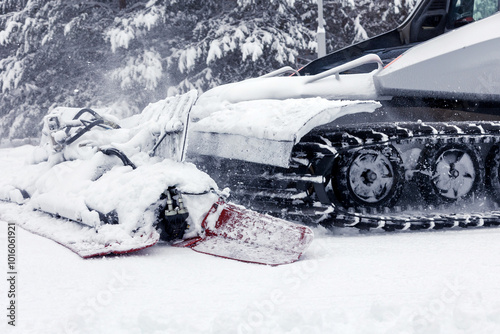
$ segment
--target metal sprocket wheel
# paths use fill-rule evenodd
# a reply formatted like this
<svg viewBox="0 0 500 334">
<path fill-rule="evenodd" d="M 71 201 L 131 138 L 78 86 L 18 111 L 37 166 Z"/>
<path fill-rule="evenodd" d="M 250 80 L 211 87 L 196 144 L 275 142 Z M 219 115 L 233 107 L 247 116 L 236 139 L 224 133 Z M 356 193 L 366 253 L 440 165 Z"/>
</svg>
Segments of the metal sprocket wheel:
<svg viewBox="0 0 500 334">
<path fill-rule="evenodd" d="M 346 208 L 353 207 L 357 208 L 362 207 L 391 207 L 396 203 L 401 194 L 404 177 L 404 170 L 402 160 L 397 150 L 392 145 L 380 145 L 347 152 L 339 156 L 334 165 L 332 173 L 332 186 L 336 199 Z"/>
<path fill-rule="evenodd" d="M 466 199 L 480 195 L 483 189 L 484 179 L 484 170 L 482 167 L 481 159 L 474 146 L 454 143 L 445 145 L 440 147 L 430 146 L 423 150 L 418 163 L 419 175 L 417 179 L 419 189 L 424 199 L 430 204 L 454 203 L 458 200 Z"/>
</svg>

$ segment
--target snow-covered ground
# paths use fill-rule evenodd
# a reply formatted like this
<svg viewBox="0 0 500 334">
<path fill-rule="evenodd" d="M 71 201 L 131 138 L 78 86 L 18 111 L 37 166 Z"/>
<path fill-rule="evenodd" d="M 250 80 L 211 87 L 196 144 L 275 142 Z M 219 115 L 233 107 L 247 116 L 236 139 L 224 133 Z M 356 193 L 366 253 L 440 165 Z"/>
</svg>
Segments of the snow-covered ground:
<svg viewBox="0 0 500 334">
<path fill-rule="evenodd" d="M 325 231 L 319 228 L 314 230 L 316 238 L 301 260 L 293 264 L 275 267 L 243 263 L 196 253 L 189 249 L 174 248 L 165 243 L 128 255 L 84 260 L 57 243 L 17 228 L 16 233 L 17 256 L 16 261 L 16 328 L 7 324 L 8 290 L 7 241 L 8 223 L 0 220 L 0 256 L 4 270 L 0 301 L 3 313 L 0 329 L 3 333 L 270 333 L 500 333 L 500 229 L 492 228 L 422 232 L 361 234 L 350 230 Z M 0 148 L 0 174 L 6 169 L 8 160 L 19 155 L 23 148 Z M 0 202 L 0 210 L 10 210 L 13 204 Z"/>
</svg>

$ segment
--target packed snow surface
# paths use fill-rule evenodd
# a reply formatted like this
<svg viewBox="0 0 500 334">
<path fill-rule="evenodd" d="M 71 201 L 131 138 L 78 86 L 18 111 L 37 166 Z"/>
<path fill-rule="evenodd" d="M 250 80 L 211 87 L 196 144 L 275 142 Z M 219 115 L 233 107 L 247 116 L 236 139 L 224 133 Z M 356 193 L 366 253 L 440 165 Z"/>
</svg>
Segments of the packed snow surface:
<svg viewBox="0 0 500 334">
<path fill-rule="evenodd" d="M 130 255 L 85 260 L 63 247 L 47 239 L 30 233 L 18 227 L 16 231 L 17 261 L 16 327 L 9 326 L 5 314 L 0 327 L 2 333 L 333 333 L 495 333 L 500 331 L 500 289 L 498 282 L 500 275 L 500 228 L 486 228 L 424 232 L 359 234 L 353 230 L 326 231 L 321 228 L 314 228 L 315 239 L 300 261 L 288 265 L 273 267 L 243 263 L 210 256 L 162 243 Z M 0 149 L 0 175 L 9 174 L 22 163 L 33 147 Z M 7 263 L 7 222 L 0 220 L 0 257 Z M 0 300 L 5 311 L 8 301 L 4 292 Z M 13 204 L 0 202 L 0 213 Z M 1 291 L 7 291 L 7 281 L 3 278 Z M 19 220 L 25 215 L 20 211 Z"/>
</svg>

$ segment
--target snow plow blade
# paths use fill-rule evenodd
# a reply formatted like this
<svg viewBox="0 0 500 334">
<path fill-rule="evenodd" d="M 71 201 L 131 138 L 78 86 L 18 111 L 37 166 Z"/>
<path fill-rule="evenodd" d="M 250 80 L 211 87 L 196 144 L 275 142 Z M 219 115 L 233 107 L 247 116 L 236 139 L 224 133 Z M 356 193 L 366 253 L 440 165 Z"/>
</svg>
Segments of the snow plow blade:
<svg viewBox="0 0 500 334">
<path fill-rule="evenodd" d="M 202 226 L 205 232 L 204 236 L 186 240 L 176 244 L 177 247 L 189 247 L 198 252 L 234 260 L 245 262 L 269 265 L 273 266 L 291 263 L 297 261 L 312 241 L 314 237 L 312 230 L 305 226 L 296 224 L 277 218 L 261 214 L 237 205 L 219 200 L 212 207 L 203 221 Z"/>
<path fill-rule="evenodd" d="M 131 234 L 124 231 L 120 225 L 103 225 L 97 230 L 91 227 L 83 225 L 79 223 L 65 219 L 57 218 L 45 213 L 38 211 L 28 211 L 22 206 L 12 203 L 0 202 L 1 211 L 0 220 L 12 223 L 30 232 L 49 239 L 69 249 L 84 259 L 100 256 L 126 254 L 147 248 L 156 244 L 159 240 L 159 234 L 153 229 L 141 228 Z"/>
</svg>

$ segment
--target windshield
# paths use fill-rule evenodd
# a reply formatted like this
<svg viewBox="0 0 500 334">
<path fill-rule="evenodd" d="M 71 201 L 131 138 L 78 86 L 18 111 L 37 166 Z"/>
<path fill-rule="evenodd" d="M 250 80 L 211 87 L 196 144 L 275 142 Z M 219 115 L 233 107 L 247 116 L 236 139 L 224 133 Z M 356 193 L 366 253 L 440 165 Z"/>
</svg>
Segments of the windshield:
<svg viewBox="0 0 500 334">
<path fill-rule="evenodd" d="M 453 29 L 464 25 L 487 17 L 492 15 L 499 10 L 499 0 L 452 0 L 448 20 L 448 29 Z"/>
</svg>

